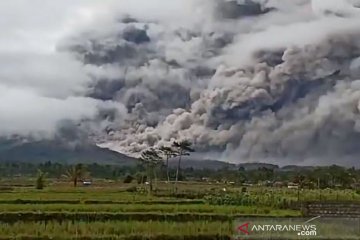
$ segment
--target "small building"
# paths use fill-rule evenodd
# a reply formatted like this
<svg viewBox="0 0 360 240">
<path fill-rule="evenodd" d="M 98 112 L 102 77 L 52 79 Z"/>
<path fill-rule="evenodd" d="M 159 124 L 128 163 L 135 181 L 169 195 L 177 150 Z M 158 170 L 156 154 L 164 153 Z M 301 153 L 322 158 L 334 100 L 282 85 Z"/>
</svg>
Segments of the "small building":
<svg viewBox="0 0 360 240">
<path fill-rule="evenodd" d="M 206 177 L 202 177 L 201 180 L 205 182 L 209 182 L 210 180 L 210 179 Z"/>
<path fill-rule="evenodd" d="M 289 184 L 288 182 L 288 188 L 291 189 L 298 189 L 299 187 L 299 185 L 295 183 L 290 182 Z"/>
<path fill-rule="evenodd" d="M 84 187 L 85 186 L 91 186 L 92 185 L 92 181 L 89 181 L 85 180 L 87 181 L 82 181 Z"/>
</svg>

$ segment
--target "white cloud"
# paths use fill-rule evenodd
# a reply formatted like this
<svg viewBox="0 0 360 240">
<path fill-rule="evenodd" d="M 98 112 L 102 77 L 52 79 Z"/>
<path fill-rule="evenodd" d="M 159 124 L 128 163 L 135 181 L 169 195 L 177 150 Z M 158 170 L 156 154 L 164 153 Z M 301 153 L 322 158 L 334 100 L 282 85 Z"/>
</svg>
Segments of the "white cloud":
<svg viewBox="0 0 360 240">
<path fill-rule="evenodd" d="M 53 134 L 56 129 L 57 122 L 63 119 L 68 119 L 78 121 L 84 118 L 91 118 L 96 114 L 98 102 L 94 99 L 79 97 L 71 97 L 63 99 L 59 99 L 40 96 L 33 92 L 26 89 L 13 89 L 0 86 L 0 127 L 0 135 L 8 135 L 20 133 L 24 135 L 33 134 L 43 134 L 46 136 Z"/>
<path fill-rule="evenodd" d="M 101 13 L 100 6 L 108 7 L 112 1 L 94 0 L 80 0 L 74 1 L 68 0 L 54 1 L 34 0 L 30 2 L 26 0 L 1 0 L 0 5 L 0 12 L 1 18 L 0 27 L 0 134 L 52 134 L 55 130 L 57 122 L 63 119 L 78 121 L 84 118 L 89 118 L 95 115 L 98 107 L 101 103 L 93 99 L 84 97 L 88 90 L 88 84 L 91 80 L 87 74 L 86 66 L 67 54 L 57 52 L 56 47 L 59 41 L 67 35 L 75 31 L 81 26 L 94 20 L 96 14 Z"/>
</svg>

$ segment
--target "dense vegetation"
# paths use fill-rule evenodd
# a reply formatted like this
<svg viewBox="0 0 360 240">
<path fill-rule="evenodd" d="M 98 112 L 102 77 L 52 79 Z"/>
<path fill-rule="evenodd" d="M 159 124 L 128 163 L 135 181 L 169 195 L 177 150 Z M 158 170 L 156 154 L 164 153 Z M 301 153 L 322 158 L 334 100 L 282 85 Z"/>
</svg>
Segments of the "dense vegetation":
<svg viewBox="0 0 360 240">
<path fill-rule="evenodd" d="M 304 188 L 316 189 L 319 188 L 323 189 L 328 188 L 360 188 L 360 170 L 352 168 L 347 169 L 339 166 L 328 166 L 330 167 L 299 168 L 292 170 L 260 167 L 260 168 L 247 170 L 242 167 L 235 169 L 224 168 L 216 170 L 212 169 L 203 169 L 185 168 L 180 172 L 179 180 L 187 181 L 232 182 L 239 185 L 244 183 L 270 185 L 276 182 L 281 182 L 285 185 L 289 182 L 299 183 Z M 39 173 L 39 168 L 49 178 L 56 178 L 61 179 L 74 166 L 48 162 L 41 164 L 19 163 L 0 163 L 0 176 L 4 178 L 10 178 L 14 179 L 19 178 L 33 178 L 37 177 Z M 146 170 L 144 166 L 140 165 L 132 167 L 124 167 L 113 165 L 88 164 L 84 166 L 90 178 L 98 179 L 119 180 L 124 181 L 126 178 L 128 182 L 141 182 L 141 178 L 145 176 L 142 180 L 146 180 Z M 168 179 L 166 166 L 158 166 L 155 173 L 158 181 L 164 181 Z M 176 174 L 176 169 L 169 168 L 169 180 L 175 180 Z"/>
</svg>

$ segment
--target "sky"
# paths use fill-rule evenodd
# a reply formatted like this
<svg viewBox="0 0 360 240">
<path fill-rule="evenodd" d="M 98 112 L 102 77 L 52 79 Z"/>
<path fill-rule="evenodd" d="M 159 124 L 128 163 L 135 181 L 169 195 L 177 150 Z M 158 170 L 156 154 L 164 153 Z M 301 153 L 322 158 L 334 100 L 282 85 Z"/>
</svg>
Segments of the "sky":
<svg viewBox="0 0 360 240">
<path fill-rule="evenodd" d="M 71 35 L 81 31 L 85 27 L 98 24 L 115 14 L 122 12 L 124 7 L 131 13 L 141 14 L 145 9 L 149 10 L 154 9 L 156 14 L 166 18 L 170 16 L 168 10 L 162 12 L 161 8 L 177 11 L 178 7 L 185 8 L 187 7 L 179 1 L 174 1 L 175 4 L 168 4 L 158 0 L 153 1 L 95 0 L 58 0 L 54 1 L 40 0 L 29 1 L 25 0 L 0 0 L 1 30 L 0 39 L 0 135 L 27 134 L 50 136 L 56 131 L 57 122 L 65 118 L 78 121 L 83 118 L 91 118 L 95 116 L 97 111 L 97 105 L 108 105 L 112 107 L 113 103 L 106 103 L 87 98 L 88 86 L 91 82 L 85 65 L 75 59 L 71 54 L 57 51 L 57 47 L 62 40 Z"/>
<path fill-rule="evenodd" d="M 2 17 L 0 23 L 0 66 L 0 134 L 6 135 L 17 134 L 53 135 L 55 130 L 57 122 L 63 119 L 69 119 L 78 120 L 84 117 L 91 117 L 96 114 L 97 104 L 104 104 L 85 97 L 87 89 L 86 85 L 90 80 L 83 65 L 67 53 L 59 53 L 56 49 L 59 41 L 78 28 L 92 20 L 95 10 L 112 3 L 109 1 L 79 1 L 51 1 L 35 0 L 30 2 L 23 0 L 6 0 L 0 2 L 0 13 Z"/>
</svg>

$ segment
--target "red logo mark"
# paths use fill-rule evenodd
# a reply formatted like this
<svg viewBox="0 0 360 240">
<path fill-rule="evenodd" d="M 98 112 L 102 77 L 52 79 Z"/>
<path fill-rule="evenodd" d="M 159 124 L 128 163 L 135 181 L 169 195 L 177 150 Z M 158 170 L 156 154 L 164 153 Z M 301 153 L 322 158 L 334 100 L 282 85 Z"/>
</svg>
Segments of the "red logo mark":
<svg viewBox="0 0 360 240">
<path fill-rule="evenodd" d="M 238 227 L 238 231 L 239 231 L 245 234 L 245 235 L 249 235 L 250 234 L 249 231 L 249 224 L 251 223 L 246 223 Z"/>
</svg>

